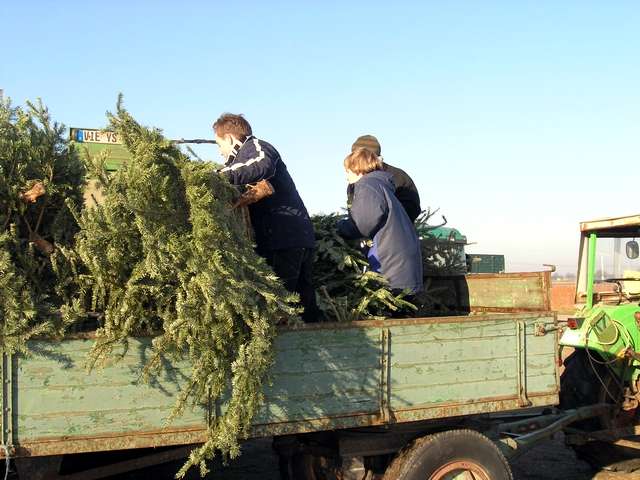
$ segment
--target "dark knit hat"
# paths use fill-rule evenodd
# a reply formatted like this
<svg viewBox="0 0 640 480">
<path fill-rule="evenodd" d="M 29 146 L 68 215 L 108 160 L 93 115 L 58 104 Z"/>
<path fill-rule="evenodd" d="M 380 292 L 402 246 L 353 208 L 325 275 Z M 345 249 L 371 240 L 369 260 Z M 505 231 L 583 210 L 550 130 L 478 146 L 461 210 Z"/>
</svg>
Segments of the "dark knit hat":
<svg viewBox="0 0 640 480">
<path fill-rule="evenodd" d="M 381 154 L 381 147 L 379 142 L 375 136 L 369 135 L 365 135 L 358 137 L 352 146 L 352 151 L 358 148 L 364 148 L 374 153 L 375 155 L 380 156 Z"/>
</svg>

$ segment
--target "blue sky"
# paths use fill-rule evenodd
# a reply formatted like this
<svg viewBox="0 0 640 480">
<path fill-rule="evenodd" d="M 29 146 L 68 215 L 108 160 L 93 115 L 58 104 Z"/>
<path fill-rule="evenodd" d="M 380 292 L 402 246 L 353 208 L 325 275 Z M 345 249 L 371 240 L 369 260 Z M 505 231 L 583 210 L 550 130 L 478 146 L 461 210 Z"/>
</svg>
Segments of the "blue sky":
<svg viewBox="0 0 640 480">
<path fill-rule="evenodd" d="M 475 244 L 468 249 L 478 253 L 505 253 L 509 270 L 533 270 L 545 263 L 556 263 L 560 271 L 575 270 L 579 220 L 640 212 L 637 171 L 640 148 L 640 13 L 637 2 L 556 1 L 524 2 L 188 2 L 143 1 L 80 2 L 0 2 L 0 87 L 17 104 L 41 96 L 56 119 L 69 126 L 104 127 L 104 112 L 113 109 L 118 92 L 125 94 L 125 105 L 140 122 L 162 128 L 169 137 L 209 137 L 211 124 L 223 110 L 247 115 L 256 135 L 274 144 L 281 153 L 310 212 L 330 212 L 344 206 L 345 181 L 341 163 L 356 136 L 369 132 L 380 139 L 385 160 L 408 171 L 419 187 L 424 207 L 437 208 Z M 198 150 L 204 158 L 219 159 L 215 146 Z"/>
</svg>

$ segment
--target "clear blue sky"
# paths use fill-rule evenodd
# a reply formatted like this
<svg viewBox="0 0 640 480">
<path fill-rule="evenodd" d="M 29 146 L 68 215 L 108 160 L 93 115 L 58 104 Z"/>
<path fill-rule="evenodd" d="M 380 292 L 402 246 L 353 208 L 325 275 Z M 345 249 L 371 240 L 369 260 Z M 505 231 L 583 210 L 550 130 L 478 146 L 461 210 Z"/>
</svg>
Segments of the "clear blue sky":
<svg viewBox="0 0 640 480">
<path fill-rule="evenodd" d="M 16 104 L 41 96 L 56 119 L 69 126 L 104 127 L 104 112 L 114 108 L 118 91 L 125 94 L 125 105 L 141 122 L 162 128 L 169 137 L 209 137 L 213 120 L 223 111 L 245 113 L 257 135 L 277 146 L 311 212 L 334 211 L 344 205 L 345 182 L 341 163 L 355 137 L 367 132 L 379 137 L 385 161 L 405 169 L 417 181 L 424 207 L 440 208 L 450 222 L 478 244 L 469 248 L 476 253 L 505 253 L 509 270 L 537 269 L 543 263 L 556 263 L 561 271 L 574 271 L 579 220 L 640 212 L 639 161 L 640 143 L 640 5 L 634 1 L 446 2 L 168 2 L 164 1 L 56 2 L 0 1 L 0 85 Z M 206 158 L 218 159 L 215 147 L 199 151 Z"/>
</svg>

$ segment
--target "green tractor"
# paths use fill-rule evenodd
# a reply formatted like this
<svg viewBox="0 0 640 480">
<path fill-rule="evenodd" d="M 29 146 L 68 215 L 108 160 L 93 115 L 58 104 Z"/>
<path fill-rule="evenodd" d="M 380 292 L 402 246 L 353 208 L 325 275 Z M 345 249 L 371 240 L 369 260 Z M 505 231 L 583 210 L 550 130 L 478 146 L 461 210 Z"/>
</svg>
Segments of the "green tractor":
<svg viewBox="0 0 640 480">
<path fill-rule="evenodd" d="M 581 238 L 575 301 L 577 310 L 576 315 L 568 319 L 560 340 L 560 347 L 567 354 L 570 346 L 574 350 L 565 360 L 561 380 L 560 405 L 566 409 L 595 404 L 610 404 L 607 414 L 575 424 L 583 433 L 567 431 L 567 439 L 585 459 L 599 467 L 621 457 L 640 457 L 640 442 L 628 439 L 640 434 L 640 318 L 640 265 L 638 239 L 640 235 L 640 215 L 584 222 L 580 224 Z"/>
</svg>

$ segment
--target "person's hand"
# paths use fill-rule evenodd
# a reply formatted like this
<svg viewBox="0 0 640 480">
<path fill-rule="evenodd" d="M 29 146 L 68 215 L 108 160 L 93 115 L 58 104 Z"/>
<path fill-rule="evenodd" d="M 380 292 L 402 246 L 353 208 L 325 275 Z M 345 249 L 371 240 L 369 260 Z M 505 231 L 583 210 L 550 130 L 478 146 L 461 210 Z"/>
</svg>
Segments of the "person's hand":
<svg viewBox="0 0 640 480">
<path fill-rule="evenodd" d="M 249 205 L 257 202 L 273 194 L 274 190 L 270 182 L 266 180 L 262 180 L 253 185 L 248 185 L 246 190 L 233 205 L 233 208 L 236 208 Z"/>
</svg>

